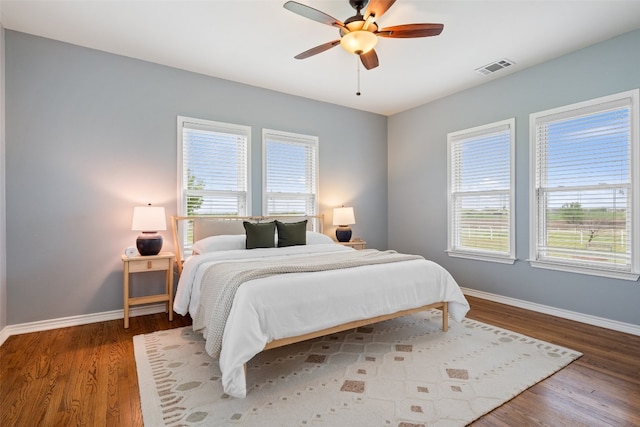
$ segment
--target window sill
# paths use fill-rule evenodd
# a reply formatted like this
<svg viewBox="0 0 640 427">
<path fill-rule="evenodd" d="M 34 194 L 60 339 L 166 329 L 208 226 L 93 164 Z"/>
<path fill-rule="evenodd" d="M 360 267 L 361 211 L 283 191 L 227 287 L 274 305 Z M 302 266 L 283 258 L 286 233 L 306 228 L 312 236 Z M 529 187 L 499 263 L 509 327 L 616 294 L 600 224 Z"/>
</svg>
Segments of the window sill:
<svg viewBox="0 0 640 427">
<path fill-rule="evenodd" d="M 475 260 L 482 261 L 492 262 L 506 264 L 515 264 L 516 258 L 505 256 L 501 256 L 468 252 L 454 251 L 445 251 L 449 256 L 457 258 L 462 258 Z"/>
<path fill-rule="evenodd" d="M 560 271 L 604 277 L 632 281 L 636 281 L 640 278 L 640 274 L 619 271 L 599 269 L 576 266 L 544 261 L 533 260 L 529 260 L 531 267 Z"/>
</svg>

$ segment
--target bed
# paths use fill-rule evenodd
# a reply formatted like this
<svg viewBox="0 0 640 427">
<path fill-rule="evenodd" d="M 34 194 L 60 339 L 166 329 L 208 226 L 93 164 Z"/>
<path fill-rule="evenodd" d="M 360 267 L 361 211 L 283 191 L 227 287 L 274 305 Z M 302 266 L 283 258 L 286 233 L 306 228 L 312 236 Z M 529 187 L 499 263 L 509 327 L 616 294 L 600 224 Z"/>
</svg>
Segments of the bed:
<svg viewBox="0 0 640 427">
<path fill-rule="evenodd" d="M 449 315 L 456 321 L 462 320 L 470 307 L 455 281 L 447 271 L 440 266 L 419 256 L 372 250 L 358 251 L 336 243 L 322 233 L 323 216 L 306 217 L 172 217 L 172 226 L 179 278 L 173 310 L 182 315 L 190 314 L 193 320 L 193 329 L 204 336 L 208 353 L 219 360 L 224 391 L 231 396 L 241 398 L 247 396 L 245 363 L 261 351 L 434 308 L 442 309 L 442 330 L 447 331 Z M 271 228 L 277 230 L 268 242 Z M 183 244 L 185 235 L 190 236 L 190 242 Z"/>
</svg>

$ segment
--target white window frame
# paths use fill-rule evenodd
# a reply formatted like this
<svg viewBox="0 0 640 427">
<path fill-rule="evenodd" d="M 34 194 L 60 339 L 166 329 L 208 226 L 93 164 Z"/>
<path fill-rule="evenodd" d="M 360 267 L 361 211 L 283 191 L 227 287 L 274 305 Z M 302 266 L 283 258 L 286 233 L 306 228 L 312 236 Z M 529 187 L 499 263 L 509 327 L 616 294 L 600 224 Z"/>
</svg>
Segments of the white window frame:
<svg viewBox="0 0 640 427">
<path fill-rule="evenodd" d="M 504 120 L 447 134 L 447 175 L 448 209 L 448 235 L 447 252 L 448 256 L 508 264 L 512 264 L 516 261 L 515 250 L 515 117 Z M 456 154 L 455 144 L 464 144 L 465 140 L 471 141 L 476 138 L 493 134 L 498 132 L 509 132 L 509 188 L 500 190 L 494 189 L 470 191 L 458 191 L 457 186 L 458 182 L 454 176 L 454 158 Z M 506 194 L 509 198 L 508 209 L 508 220 L 507 231 L 508 249 L 504 252 L 490 249 L 472 248 L 465 248 L 460 241 L 462 231 L 458 229 L 458 211 L 456 201 L 463 197 L 488 197 L 497 196 L 504 197 Z"/>
<path fill-rule="evenodd" d="M 303 215 L 317 215 L 319 211 L 319 182 L 318 178 L 319 170 L 319 138 L 315 136 L 294 133 L 270 129 L 262 129 L 262 170 L 263 174 L 262 178 L 262 214 L 266 216 L 277 215 L 277 213 L 269 211 L 269 202 L 273 196 L 280 199 L 305 200 L 307 208 Z M 312 149 L 313 161 L 311 167 L 314 169 L 308 173 L 312 180 L 312 189 L 310 193 L 269 193 L 267 186 L 268 160 L 267 147 L 269 139 L 274 139 L 281 143 L 287 143 L 300 145 L 304 145 Z"/>
<path fill-rule="evenodd" d="M 187 216 L 187 209 L 186 202 L 188 195 L 223 195 L 231 193 L 239 193 L 236 191 L 222 191 L 208 190 L 188 191 L 186 187 L 188 184 L 185 180 L 183 140 L 183 131 L 185 127 L 205 130 L 205 131 L 225 133 L 240 135 L 246 138 L 246 164 L 245 162 L 246 189 L 244 192 L 244 210 L 240 205 L 237 216 L 248 216 L 251 211 L 251 126 L 226 123 L 202 119 L 179 116 L 177 118 L 177 189 L 178 193 L 177 198 L 177 210 L 178 216 Z M 179 231 L 186 249 L 190 246 L 191 242 L 187 242 L 187 229 L 181 229 Z"/>
<path fill-rule="evenodd" d="M 640 89 L 633 90 L 530 114 L 530 263 L 532 267 L 627 280 L 637 281 L 640 276 L 640 142 L 639 106 Z M 537 140 L 537 126 L 546 122 L 570 119 L 619 108 L 627 105 L 630 109 L 630 157 L 629 161 L 630 173 L 629 206 L 631 214 L 627 221 L 631 243 L 630 272 L 589 261 L 572 261 L 544 254 L 545 225 L 540 223 L 541 209 L 539 193 L 544 191 L 538 171 L 544 167 L 544 160 L 538 156 L 545 147 L 539 147 Z M 601 185 L 607 188 L 613 185 L 604 183 Z M 576 183 L 576 189 L 580 190 L 580 183 Z M 570 185 L 567 189 L 574 189 Z"/>
</svg>

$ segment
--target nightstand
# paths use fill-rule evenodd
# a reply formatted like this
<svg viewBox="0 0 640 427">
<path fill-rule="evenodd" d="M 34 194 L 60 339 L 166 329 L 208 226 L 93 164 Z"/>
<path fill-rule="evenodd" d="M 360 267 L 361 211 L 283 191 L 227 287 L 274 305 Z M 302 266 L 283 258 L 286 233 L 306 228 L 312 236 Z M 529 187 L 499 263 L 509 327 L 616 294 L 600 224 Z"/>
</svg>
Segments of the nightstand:
<svg viewBox="0 0 640 427">
<path fill-rule="evenodd" d="M 173 266 L 175 262 L 175 255 L 170 252 L 162 252 L 157 255 L 145 256 L 137 256 L 129 257 L 122 254 L 122 260 L 124 264 L 124 328 L 129 328 L 129 310 L 131 306 L 159 302 L 166 302 L 166 309 L 169 314 L 169 321 L 173 321 Z M 165 293 L 161 294 L 138 297 L 129 297 L 129 286 L 130 274 L 150 271 L 166 271 L 165 282 Z"/>
<path fill-rule="evenodd" d="M 345 242 L 338 242 L 339 244 L 353 248 L 357 250 L 362 250 L 366 248 L 366 242 L 362 240 L 351 240 L 353 241 Z"/>
</svg>

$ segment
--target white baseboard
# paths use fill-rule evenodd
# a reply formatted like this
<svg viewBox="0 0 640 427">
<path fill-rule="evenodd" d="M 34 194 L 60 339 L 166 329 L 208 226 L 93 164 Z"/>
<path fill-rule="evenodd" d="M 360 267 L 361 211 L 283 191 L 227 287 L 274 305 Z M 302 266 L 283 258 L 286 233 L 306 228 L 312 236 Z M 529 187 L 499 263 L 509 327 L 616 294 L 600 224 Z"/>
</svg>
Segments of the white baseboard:
<svg viewBox="0 0 640 427">
<path fill-rule="evenodd" d="M 600 327 L 640 336 L 640 326 L 621 322 L 539 304 L 467 288 L 461 287 L 464 294 L 484 299 L 543 313 Z M 6 326 L 0 332 L 0 346 L 4 343 L 6 339 L 13 335 L 35 332 L 112 320 L 123 319 L 124 315 L 123 309 L 113 311 L 48 320 Z M 133 317 L 164 312 L 165 304 L 151 304 L 141 307 L 133 307 L 130 311 L 130 317 Z"/>
<path fill-rule="evenodd" d="M 543 313 L 591 325 L 605 328 L 638 336 L 640 336 L 640 325 L 636 325 L 571 311 L 558 308 L 530 302 L 467 288 L 461 287 L 463 294 L 522 308 L 537 312 Z"/>
<path fill-rule="evenodd" d="M 28 333 L 87 324 L 120 319 L 124 319 L 124 311 L 121 309 L 106 312 L 84 315 L 72 316 L 63 318 L 32 322 L 7 326 L 0 331 L 0 346 L 11 336 Z M 165 303 L 151 304 L 138 307 L 132 307 L 130 310 L 130 317 L 134 317 L 151 314 L 160 313 L 165 311 Z"/>
</svg>

